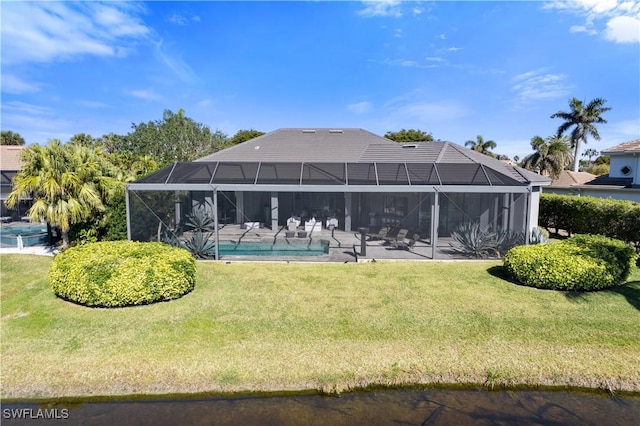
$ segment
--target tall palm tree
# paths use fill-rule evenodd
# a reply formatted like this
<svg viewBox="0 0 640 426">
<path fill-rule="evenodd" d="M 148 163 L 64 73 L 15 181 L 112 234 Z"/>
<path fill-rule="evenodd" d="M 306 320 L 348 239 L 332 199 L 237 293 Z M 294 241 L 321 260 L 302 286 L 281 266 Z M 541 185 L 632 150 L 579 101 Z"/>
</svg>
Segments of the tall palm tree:
<svg viewBox="0 0 640 426">
<path fill-rule="evenodd" d="M 48 224 L 59 227 L 62 237 L 64 250 L 70 245 L 68 233 L 71 225 L 90 219 L 95 214 L 105 208 L 103 202 L 107 200 L 121 188 L 122 184 L 112 177 L 112 170 L 107 169 L 110 164 L 104 157 L 88 147 L 71 144 L 63 145 L 57 140 L 52 140 L 45 146 L 33 145 L 23 151 L 24 168 L 14 177 L 12 191 L 5 202 L 8 207 L 16 206 L 20 198 L 32 196 L 35 201 L 27 213 L 32 221 L 46 220 Z"/>
<path fill-rule="evenodd" d="M 468 146 L 470 149 L 492 157 L 496 155 L 489 150 L 496 148 L 497 144 L 492 140 L 485 141 L 482 135 L 477 135 L 476 141 L 471 140 L 465 141 L 465 146 Z"/>
<path fill-rule="evenodd" d="M 531 147 L 536 151 L 525 157 L 522 162 L 522 167 L 531 170 L 540 170 L 541 174 L 548 175 L 554 179 L 558 178 L 560 174 L 566 167 L 570 165 L 573 159 L 568 138 L 560 136 L 554 136 L 544 139 L 540 136 L 536 136 L 531 139 Z"/>
<path fill-rule="evenodd" d="M 572 149 L 574 147 L 573 171 L 578 171 L 579 167 L 579 160 L 580 146 L 581 142 L 587 144 L 587 136 L 590 135 L 597 140 L 601 139 L 597 129 L 595 125 L 608 122 L 600 115 L 612 109 L 609 107 L 605 107 L 606 100 L 601 98 L 594 99 L 585 106 L 584 103 L 576 98 L 572 98 L 569 102 L 570 108 L 569 112 L 560 111 L 552 115 L 551 118 L 560 118 L 566 121 L 558 127 L 558 136 L 562 135 L 573 126 L 570 137 Z"/>
</svg>

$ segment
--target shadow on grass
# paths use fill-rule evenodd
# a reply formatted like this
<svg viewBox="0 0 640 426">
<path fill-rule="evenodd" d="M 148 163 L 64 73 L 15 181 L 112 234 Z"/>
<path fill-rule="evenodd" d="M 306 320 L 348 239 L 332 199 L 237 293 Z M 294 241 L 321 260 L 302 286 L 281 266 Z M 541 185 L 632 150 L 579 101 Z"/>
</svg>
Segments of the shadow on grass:
<svg viewBox="0 0 640 426">
<path fill-rule="evenodd" d="M 605 290 L 603 291 L 611 293 L 616 293 L 624 296 L 628 302 L 638 310 L 640 310 L 640 281 L 631 281 L 622 286 L 617 287 Z"/>
<path fill-rule="evenodd" d="M 616 293 L 624 296 L 630 305 L 631 305 L 640 311 L 640 281 L 630 281 L 624 285 L 599 291 L 606 293 Z M 487 269 L 487 272 L 492 276 L 519 286 L 528 287 L 518 281 L 515 280 L 510 276 L 505 267 L 501 265 L 497 265 Z M 578 302 L 585 300 L 588 294 L 595 292 L 591 291 L 564 291 L 563 293 L 568 300 Z M 553 292 L 558 290 L 549 290 Z"/>
</svg>

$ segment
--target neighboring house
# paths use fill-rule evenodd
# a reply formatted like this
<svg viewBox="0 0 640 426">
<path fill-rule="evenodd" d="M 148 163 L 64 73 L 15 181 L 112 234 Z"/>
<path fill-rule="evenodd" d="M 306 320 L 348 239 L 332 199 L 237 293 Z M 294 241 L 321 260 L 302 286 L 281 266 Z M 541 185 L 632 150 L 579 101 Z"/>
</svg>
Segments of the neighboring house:
<svg viewBox="0 0 640 426">
<path fill-rule="evenodd" d="M 18 220 L 25 215 L 27 210 L 31 207 L 32 201 L 29 197 L 21 201 L 16 209 L 8 209 L 4 202 L 8 195 L 12 190 L 12 178 L 22 169 L 21 153 L 25 146 L 4 145 L 0 145 L 0 173 L 1 177 L 0 182 L 0 215 L 3 221 Z"/>
<path fill-rule="evenodd" d="M 602 151 L 601 154 L 610 156 L 610 174 L 597 177 L 595 176 L 590 180 L 580 182 L 584 175 L 577 176 L 576 181 L 572 183 L 565 179 L 562 184 L 553 182 L 551 186 L 545 188 L 543 192 L 610 198 L 640 202 L 640 138 Z"/>
<path fill-rule="evenodd" d="M 352 232 L 361 227 L 380 227 L 409 228 L 436 246 L 438 237 L 447 237 L 461 223 L 477 221 L 482 225 L 522 232 L 537 226 L 540 187 L 550 183 L 549 179 L 449 142 L 429 142 L 400 144 L 361 129 L 280 129 L 189 163 L 176 163 L 127 186 L 127 213 L 129 236 L 135 240 L 155 239 L 162 231 L 183 222 L 186 214 L 201 207 L 224 223 L 247 224 L 260 223 L 276 232 L 286 226 L 289 218 L 305 221 L 314 218 L 326 225 L 330 219 L 340 230 Z"/>
</svg>

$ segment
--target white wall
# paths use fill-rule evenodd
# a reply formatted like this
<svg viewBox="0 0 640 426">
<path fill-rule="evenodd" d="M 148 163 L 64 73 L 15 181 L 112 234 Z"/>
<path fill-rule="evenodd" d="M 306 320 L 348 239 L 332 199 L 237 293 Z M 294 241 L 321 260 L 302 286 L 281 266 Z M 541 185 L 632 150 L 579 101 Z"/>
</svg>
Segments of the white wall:
<svg viewBox="0 0 640 426">
<path fill-rule="evenodd" d="M 632 177 L 634 184 L 640 185 L 640 155 L 635 155 L 631 154 L 619 155 L 611 155 L 610 171 L 609 176 L 613 178 L 627 178 Z M 622 175 L 621 169 L 626 166 L 631 168 L 632 172 L 628 175 Z"/>
<path fill-rule="evenodd" d="M 592 188 L 568 188 L 546 187 L 543 189 L 544 193 L 551 193 L 565 195 L 588 196 L 600 198 L 608 198 L 622 200 L 628 200 L 638 202 L 640 203 L 640 188 L 623 188 L 621 189 L 599 188 L 595 186 Z"/>
</svg>

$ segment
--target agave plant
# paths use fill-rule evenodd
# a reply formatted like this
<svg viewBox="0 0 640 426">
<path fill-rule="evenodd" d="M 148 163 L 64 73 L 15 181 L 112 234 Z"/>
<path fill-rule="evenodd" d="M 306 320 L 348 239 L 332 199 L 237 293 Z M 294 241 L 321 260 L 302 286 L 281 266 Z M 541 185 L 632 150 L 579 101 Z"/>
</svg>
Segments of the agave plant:
<svg viewBox="0 0 640 426">
<path fill-rule="evenodd" d="M 498 256 L 499 252 L 497 246 L 497 239 L 496 234 L 489 229 L 482 229 L 478 222 L 467 222 L 457 227 L 451 234 L 451 238 L 455 241 L 450 244 L 454 252 L 461 254 L 467 257 L 484 258 L 492 256 Z"/>
<path fill-rule="evenodd" d="M 204 210 L 199 209 L 194 211 L 186 216 L 185 229 L 197 232 L 212 232 L 215 228 L 215 223 L 213 218 Z"/>
<path fill-rule="evenodd" d="M 212 233 L 201 232 L 197 231 L 192 233 L 181 245 L 191 253 L 198 259 L 209 259 L 215 256 L 215 243 L 211 241 Z"/>
<path fill-rule="evenodd" d="M 496 249 L 500 256 L 504 254 L 510 249 L 515 246 L 525 244 L 525 234 L 512 231 L 508 229 L 499 229 L 495 232 L 496 240 Z"/>
<path fill-rule="evenodd" d="M 550 242 L 550 239 L 548 237 L 548 232 L 539 227 L 533 229 L 530 235 L 530 239 L 529 240 L 530 244 L 545 244 Z"/>
</svg>

